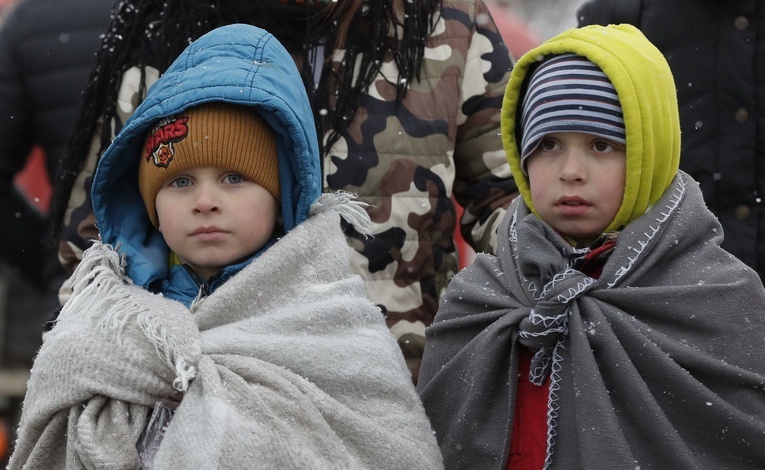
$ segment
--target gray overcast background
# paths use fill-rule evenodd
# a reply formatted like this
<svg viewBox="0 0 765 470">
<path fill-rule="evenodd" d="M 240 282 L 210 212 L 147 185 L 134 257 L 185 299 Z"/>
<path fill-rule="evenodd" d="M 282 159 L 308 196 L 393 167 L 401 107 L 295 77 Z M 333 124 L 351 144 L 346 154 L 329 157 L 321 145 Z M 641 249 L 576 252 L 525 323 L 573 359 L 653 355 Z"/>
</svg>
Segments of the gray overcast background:
<svg viewBox="0 0 765 470">
<path fill-rule="evenodd" d="M 547 39 L 565 30 L 576 26 L 576 10 L 586 0 L 495 0 L 497 3 L 504 4 L 511 7 L 514 11 L 529 22 L 530 26 L 542 36 L 542 39 Z"/>
</svg>

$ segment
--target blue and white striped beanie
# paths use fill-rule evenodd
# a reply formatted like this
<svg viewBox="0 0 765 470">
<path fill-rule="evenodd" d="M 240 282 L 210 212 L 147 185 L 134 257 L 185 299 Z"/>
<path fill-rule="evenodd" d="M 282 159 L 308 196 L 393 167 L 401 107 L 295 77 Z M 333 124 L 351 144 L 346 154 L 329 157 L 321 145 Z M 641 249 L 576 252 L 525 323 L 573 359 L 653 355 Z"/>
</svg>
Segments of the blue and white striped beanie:
<svg viewBox="0 0 765 470">
<path fill-rule="evenodd" d="M 554 132 L 581 132 L 596 135 L 621 143 L 626 143 L 623 113 L 615 88 L 602 70 L 589 60 L 579 55 L 569 53 L 553 56 L 541 63 L 529 78 L 529 84 L 522 103 L 521 130 L 521 167 L 526 174 L 525 160 L 537 147 L 544 136 Z"/>
</svg>

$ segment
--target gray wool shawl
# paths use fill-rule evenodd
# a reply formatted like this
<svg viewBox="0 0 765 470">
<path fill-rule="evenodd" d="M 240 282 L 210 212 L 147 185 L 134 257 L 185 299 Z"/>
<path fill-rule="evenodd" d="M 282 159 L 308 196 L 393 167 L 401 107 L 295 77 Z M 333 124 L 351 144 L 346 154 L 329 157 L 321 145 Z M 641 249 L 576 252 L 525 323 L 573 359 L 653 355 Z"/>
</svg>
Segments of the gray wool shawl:
<svg viewBox="0 0 765 470">
<path fill-rule="evenodd" d="M 349 248 L 340 227 L 340 215 L 355 225 L 369 223 L 365 212 L 356 204 L 334 194 L 322 196 L 311 208 L 311 216 L 211 295 L 192 304 L 191 309 L 133 285 L 123 274 L 120 257 L 111 247 L 98 243 L 88 250 L 74 277 L 75 292 L 41 349 L 32 370 L 11 469 L 136 469 L 140 466 L 136 443 L 146 424 L 147 413 L 157 401 L 180 401 L 153 462 L 156 469 L 429 469 L 442 467 L 438 446 L 397 343 L 387 329 L 380 311 L 366 298 L 362 280 L 348 271 Z"/>
<path fill-rule="evenodd" d="M 721 248 L 722 229 L 706 207 L 696 183 L 681 171 L 657 204 L 623 230 L 598 280 L 589 277 L 570 267 L 589 250 L 572 248 L 551 228 L 529 212 L 520 197 L 515 200 L 500 230 L 498 256 L 479 255 L 473 264 L 458 274 L 448 287 L 434 324 L 426 330 L 427 344 L 417 388 L 436 433 L 448 469 L 505 469 L 514 415 L 518 368 L 518 348 L 524 345 L 537 352 L 532 361 L 531 381 L 550 380 L 546 469 L 587 470 L 642 469 L 765 469 L 765 290 L 754 272 Z"/>
</svg>

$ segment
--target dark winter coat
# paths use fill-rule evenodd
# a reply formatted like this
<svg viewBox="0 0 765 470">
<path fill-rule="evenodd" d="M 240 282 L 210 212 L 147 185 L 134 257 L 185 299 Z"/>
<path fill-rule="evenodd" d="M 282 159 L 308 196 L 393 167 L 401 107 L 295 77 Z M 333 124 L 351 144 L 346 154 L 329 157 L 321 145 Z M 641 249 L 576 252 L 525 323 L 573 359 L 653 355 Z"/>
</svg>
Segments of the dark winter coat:
<svg viewBox="0 0 765 470">
<path fill-rule="evenodd" d="M 765 86 L 765 3 L 754 0 L 634 0 L 628 1 L 590 0 L 581 7 L 577 15 L 580 25 L 628 22 L 638 26 L 666 57 L 673 72 L 678 92 L 682 130 L 682 152 L 681 168 L 699 181 L 706 202 L 723 226 L 725 238 L 722 246 L 757 271 L 762 279 L 765 275 L 765 209 L 762 198 L 765 193 L 765 95 L 762 91 Z"/>
<path fill-rule="evenodd" d="M 78 109 L 81 93 L 87 81 L 94 55 L 100 42 L 99 37 L 107 27 L 113 0 L 23 0 L 9 12 L 0 31 L 0 227 L 0 257 L 17 267 L 34 283 L 42 283 L 39 265 L 45 256 L 41 252 L 41 244 L 48 222 L 13 188 L 13 178 L 24 166 L 33 146 L 40 145 L 46 155 L 48 173 L 52 181 L 65 142 Z"/>
</svg>

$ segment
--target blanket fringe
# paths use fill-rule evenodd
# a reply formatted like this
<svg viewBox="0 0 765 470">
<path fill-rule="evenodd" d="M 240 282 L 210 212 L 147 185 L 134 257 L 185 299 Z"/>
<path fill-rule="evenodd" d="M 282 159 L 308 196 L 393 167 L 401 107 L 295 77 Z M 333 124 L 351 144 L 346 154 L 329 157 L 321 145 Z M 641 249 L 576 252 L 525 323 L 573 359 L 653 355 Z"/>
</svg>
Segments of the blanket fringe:
<svg viewBox="0 0 765 470">
<path fill-rule="evenodd" d="M 371 235 L 371 220 L 365 209 L 369 204 L 357 200 L 355 194 L 343 191 L 322 194 L 312 205 L 309 212 L 310 217 L 316 215 L 326 210 L 334 210 L 359 233 L 367 237 Z"/>
<path fill-rule="evenodd" d="M 167 331 L 146 307 L 135 301 L 127 291 L 117 288 L 134 283 L 124 274 L 124 259 L 109 245 L 96 241 L 85 253 L 82 261 L 78 266 L 72 276 L 73 294 L 61 310 L 58 322 L 74 319 L 87 321 L 94 325 L 96 332 L 118 344 L 122 344 L 122 333 L 126 324 L 133 318 L 141 331 L 154 347 L 159 357 L 177 374 L 173 384 L 174 389 L 183 392 L 187 390 L 189 383 L 196 375 L 195 367 L 187 364 L 183 357 L 177 352 L 179 348 L 168 336 Z"/>
<path fill-rule="evenodd" d="M 63 307 L 58 318 L 57 323 L 70 319 L 78 319 L 92 322 L 101 334 L 121 343 L 120 335 L 125 324 L 131 316 L 138 314 L 139 310 L 123 291 L 115 289 L 120 286 L 131 284 L 131 280 L 124 275 L 124 259 L 109 245 L 105 245 L 100 242 L 96 242 L 86 252 L 82 260 L 72 275 L 72 295 L 67 303 Z M 110 315 L 103 315 L 104 311 L 109 311 Z"/>
<path fill-rule="evenodd" d="M 188 365 L 182 355 L 176 353 L 179 349 L 172 339 L 168 337 L 167 329 L 158 322 L 156 318 L 151 317 L 147 315 L 139 315 L 137 319 L 139 325 L 144 334 L 151 342 L 154 346 L 157 353 L 165 362 L 170 367 L 176 371 L 176 377 L 172 384 L 174 389 L 180 392 L 184 392 L 187 390 L 191 380 L 196 377 L 197 373 L 195 366 Z"/>
</svg>

